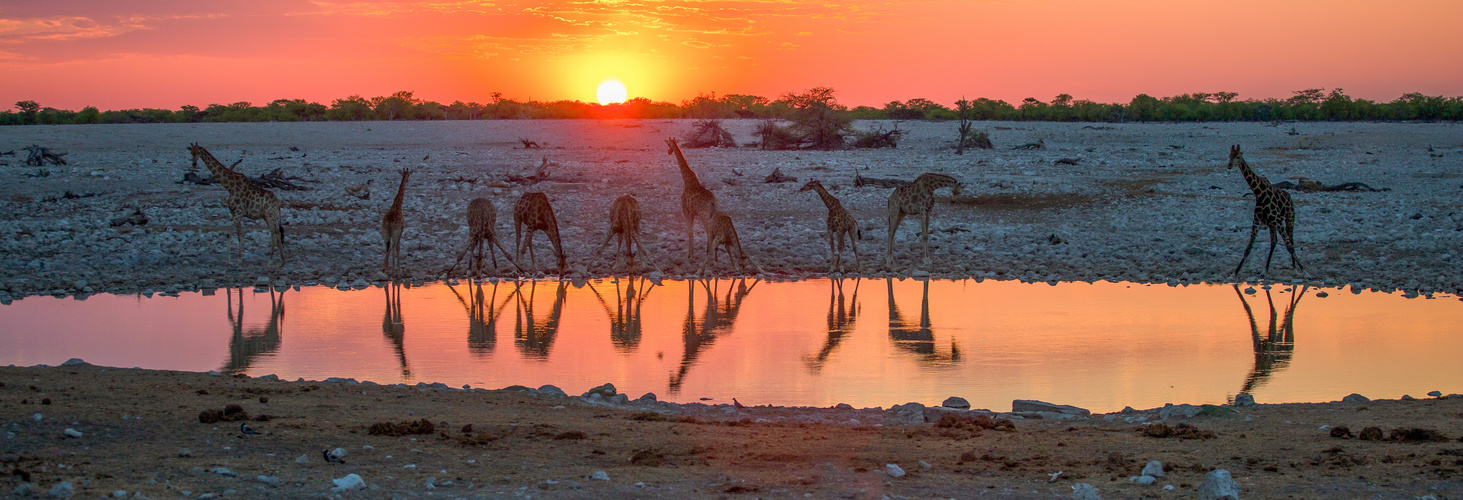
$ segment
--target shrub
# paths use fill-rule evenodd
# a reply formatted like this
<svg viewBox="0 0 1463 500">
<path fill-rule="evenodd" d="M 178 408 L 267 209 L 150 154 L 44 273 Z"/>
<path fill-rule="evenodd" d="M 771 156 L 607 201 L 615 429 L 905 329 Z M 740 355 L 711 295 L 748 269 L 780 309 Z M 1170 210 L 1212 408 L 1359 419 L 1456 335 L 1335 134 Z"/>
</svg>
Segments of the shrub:
<svg viewBox="0 0 1463 500">
<path fill-rule="evenodd" d="M 737 145 L 731 133 L 722 128 L 720 120 L 714 119 L 698 120 L 693 126 L 693 132 L 689 134 L 684 143 L 686 147 L 696 148 L 715 147 L 736 147 Z"/>
</svg>

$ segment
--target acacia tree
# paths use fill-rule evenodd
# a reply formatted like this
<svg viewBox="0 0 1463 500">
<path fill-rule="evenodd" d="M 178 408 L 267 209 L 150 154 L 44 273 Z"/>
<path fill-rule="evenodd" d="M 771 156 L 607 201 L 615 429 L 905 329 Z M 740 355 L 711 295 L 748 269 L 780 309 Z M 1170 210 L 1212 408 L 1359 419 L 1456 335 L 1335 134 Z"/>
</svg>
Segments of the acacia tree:
<svg viewBox="0 0 1463 500">
<path fill-rule="evenodd" d="M 794 93 L 783 94 L 778 101 L 785 104 L 791 111 L 794 131 L 807 147 L 826 150 L 841 149 L 845 144 L 844 136 L 850 132 L 851 119 L 843 113 L 847 108 L 837 102 L 834 89 L 827 87 L 815 87 L 800 94 Z"/>
</svg>

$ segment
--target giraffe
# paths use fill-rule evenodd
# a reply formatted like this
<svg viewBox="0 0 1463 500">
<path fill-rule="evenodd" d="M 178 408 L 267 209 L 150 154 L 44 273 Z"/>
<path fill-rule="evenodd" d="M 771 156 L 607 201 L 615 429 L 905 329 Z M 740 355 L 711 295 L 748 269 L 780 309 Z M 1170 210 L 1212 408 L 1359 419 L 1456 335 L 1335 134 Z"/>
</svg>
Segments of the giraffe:
<svg viewBox="0 0 1463 500">
<path fill-rule="evenodd" d="M 401 237 L 405 227 L 405 222 L 402 207 L 405 191 L 411 171 L 409 168 L 400 170 L 401 182 L 393 203 L 383 217 L 381 224 L 381 234 L 384 240 L 385 254 L 382 270 L 384 272 L 391 270 L 400 272 L 400 253 Z"/>
<path fill-rule="evenodd" d="M 688 261 L 694 259 L 694 226 L 696 220 L 700 220 L 710 239 L 711 226 L 710 220 L 719 210 L 714 194 L 703 186 L 698 180 L 697 176 L 690 168 L 679 146 L 676 138 L 672 137 L 666 140 L 668 147 L 667 154 L 675 157 L 683 181 L 684 187 L 681 197 L 682 214 L 686 221 L 687 229 Z"/>
<path fill-rule="evenodd" d="M 514 207 L 514 220 L 516 248 L 515 252 L 517 259 L 521 260 L 523 249 L 526 243 L 534 269 L 533 273 L 538 271 L 533 248 L 533 234 L 537 231 L 544 231 L 554 248 L 557 258 L 557 266 L 561 277 L 564 273 L 566 258 L 562 249 L 560 236 L 556 219 L 547 196 L 541 192 L 530 192 L 522 195 Z M 521 230 L 526 226 L 528 230 L 526 234 Z"/>
<path fill-rule="evenodd" d="M 847 210 L 843 208 L 840 201 L 826 190 L 819 180 L 813 179 L 800 188 L 798 192 L 815 191 L 825 204 L 829 212 L 826 222 L 828 230 L 828 239 L 830 247 L 830 270 L 843 270 L 842 256 L 844 236 L 847 236 L 855 258 L 855 269 L 860 268 L 859 258 L 857 248 L 857 242 L 861 235 L 861 231 L 856 220 Z M 835 240 L 838 246 L 835 251 Z"/>
<path fill-rule="evenodd" d="M 522 270 L 502 245 L 496 234 L 496 227 L 497 211 L 491 200 L 479 197 L 472 199 L 469 203 L 467 215 L 469 231 L 469 242 L 459 255 L 453 265 L 446 272 L 450 273 L 471 252 L 474 258 L 470 266 L 472 276 L 480 276 L 481 272 L 485 240 L 487 247 L 486 251 L 493 262 L 493 269 L 497 269 L 496 253 L 492 250 L 496 247 L 516 269 Z"/>
<path fill-rule="evenodd" d="M 1294 206 L 1288 193 L 1275 187 L 1264 177 L 1254 172 L 1244 159 L 1239 145 L 1233 145 L 1230 151 L 1228 167 L 1238 168 L 1255 196 L 1255 206 L 1249 240 L 1240 262 L 1233 273 L 1236 277 L 1249 255 L 1259 228 L 1262 224 L 1268 228 L 1271 242 L 1264 272 L 1268 272 L 1275 248 L 1277 232 L 1281 235 L 1295 267 L 1303 271 L 1303 266 L 1296 257 L 1293 244 L 1294 215 Z"/>
<path fill-rule="evenodd" d="M 243 260 L 243 240 L 242 218 L 261 219 L 271 232 L 271 255 L 277 247 L 282 267 L 286 262 L 283 226 L 280 220 L 281 201 L 271 192 L 257 185 L 246 176 L 232 170 L 220 162 L 210 152 L 196 143 L 189 146 L 194 169 L 201 158 L 217 181 L 227 190 L 228 194 L 225 205 L 230 211 L 236 230 L 240 262 Z"/>
<path fill-rule="evenodd" d="M 707 254 L 702 266 L 697 270 L 698 274 L 706 270 L 710 264 L 716 261 L 716 250 L 720 247 L 724 248 L 728 255 L 729 259 L 739 272 L 745 272 L 745 267 L 749 263 L 756 268 L 759 273 L 764 272 L 758 263 L 743 251 L 733 223 L 730 217 L 723 212 L 717 212 L 711 219 L 711 223 L 708 231 Z"/>
<path fill-rule="evenodd" d="M 644 255 L 646 260 L 651 261 L 640 241 L 640 225 L 642 213 L 638 202 L 632 195 L 623 195 L 613 201 L 610 211 L 610 229 L 605 240 L 594 252 L 598 256 L 611 240 L 618 236 L 616 263 L 621 255 L 626 257 L 632 274 L 636 272 L 635 261 L 636 255 Z M 659 267 L 652 262 L 651 263 L 659 271 Z"/>
<path fill-rule="evenodd" d="M 934 191 L 941 188 L 950 187 L 953 195 L 959 195 L 962 191 L 960 183 L 950 176 L 932 173 L 923 173 L 913 183 L 896 188 L 890 196 L 888 205 L 889 217 L 888 240 L 885 263 L 886 267 L 892 263 L 892 249 L 895 234 L 899 225 L 906 215 L 920 215 L 923 243 L 924 265 L 929 266 L 929 219 L 934 203 Z"/>
</svg>

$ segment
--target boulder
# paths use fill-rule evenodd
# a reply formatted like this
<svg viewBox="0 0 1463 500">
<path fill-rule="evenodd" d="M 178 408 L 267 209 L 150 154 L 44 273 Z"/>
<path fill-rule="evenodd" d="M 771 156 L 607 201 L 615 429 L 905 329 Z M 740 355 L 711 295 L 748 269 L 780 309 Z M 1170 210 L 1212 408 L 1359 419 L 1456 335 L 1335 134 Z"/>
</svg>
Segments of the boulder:
<svg viewBox="0 0 1463 500">
<path fill-rule="evenodd" d="M 1074 406 L 1053 404 L 1034 400 L 1014 400 L 1012 404 L 1012 412 L 1047 412 L 1081 416 L 1085 417 L 1091 415 L 1091 411 Z"/>
<path fill-rule="evenodd" d="M 941 406 L 947 408 L 966 409 L 970 409 L 970 403 L 963 398 L 953 396 L 946 399 Z"/>
<path fill-rule="evenodd" d="M 1231 475 L 1227 470 L 1217 469 L 1206 474 L 1202 483 L 1198 490 L 1198 499 L 1203 500 L 1240 500 L 1240 485 L 1233 480 Z"/>
</svg>

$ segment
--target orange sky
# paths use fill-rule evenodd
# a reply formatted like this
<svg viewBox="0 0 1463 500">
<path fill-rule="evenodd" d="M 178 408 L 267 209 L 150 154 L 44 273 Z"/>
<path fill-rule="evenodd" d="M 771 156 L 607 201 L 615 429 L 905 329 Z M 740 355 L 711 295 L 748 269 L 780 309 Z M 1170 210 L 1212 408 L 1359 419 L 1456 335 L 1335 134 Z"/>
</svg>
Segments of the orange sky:
<svg viewBox="0 0 1463 500">
<path fill-rule="evenodd" d="M 199 2 L 182 0 L 10 0 L 0 6 L 0 107 L 25 98 L 62 109 L 160 107 L 248 101 L 259 106 L 277 98 L 300 98 L 323 103 L 353 94 L 371 97 L 408 89 L 424 100 L 486 102 L 495 90 L 513 99 L 594 101 L 595 86 L 607 76 L 623 80 L 632 96 L 676 102 L 707 92 L 772 96 L 817 86 L 834 87 L 842 103 L 875 105 L 921 96 L 949 106 L 962 95 L 1019 101 L 1028 96 L 1048 101 L 1059 92 L 1102 102 L 1125 102 L 1138 93 L 1162 96 L 1193 92 L 1235 91 L 1245 98 L 1288 97 L 1294 89 L 1342 87 L 1351 96 L 1389 102 L 1405 92 L 1463 95 L 1462 2 L 1443 0 L 1246 0 L 1226 1 L 1120 0 L 941 0 L 919 1 L 680 0 L 433 1 L 265 0 Z"/>
</svg>

